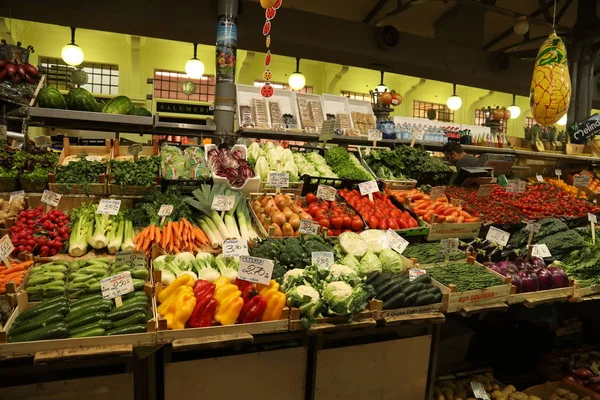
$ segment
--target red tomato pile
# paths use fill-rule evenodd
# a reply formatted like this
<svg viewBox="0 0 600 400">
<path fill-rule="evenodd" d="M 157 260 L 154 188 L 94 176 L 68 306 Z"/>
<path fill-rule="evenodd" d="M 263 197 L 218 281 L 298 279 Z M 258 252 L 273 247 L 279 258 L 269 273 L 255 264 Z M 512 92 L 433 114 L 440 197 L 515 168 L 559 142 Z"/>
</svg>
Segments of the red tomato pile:
<svg viewBox="0 0 600 400">
<path fill-rule="evenodd" d="M 10 237 L 15 248 L 14 255 L 23 252 L 27 252 L 45 257 L 54 255 L 63 250 L 64 246 L 63 242 L 68 240 L 70 232 L 69 223 L 69 216 L 60 211 L 55 210 L 45 213 L 40 205 L 32 210 L 25 210 L 19 213 L 14 226 L 10 227 Z"/>
<path fill-rule="evenodd" d="M 357 190 L 348 191 L 347 189 L 343 189 L 338 192 L 363 217 L 371 229 L 378 229 L 387 230 L 388 228 L 394 230 L 411 228 L 419 226 L 418 222 L 412 217 L 408 211 L 402 211 L 395 206 L 387 195 L 378 192 L 373 194 L 373 202 L 371 202 L 367 196 L 361 196 Z"/>
<path fill-rule="evenodd" d="M 308 193 L 305 197 L 305 202 L 298 200 L 298 204 L 309 214 L 313 217 L 313 221 L 317 222 L 322 228 L 327 229 L 328 236 L 339 236 L 340 233 L 349 231 L 354 232 L 362 232 L 364 225 L 361 217 L 344 202 L 319 200 L 314 193 Z"/>
</svg>

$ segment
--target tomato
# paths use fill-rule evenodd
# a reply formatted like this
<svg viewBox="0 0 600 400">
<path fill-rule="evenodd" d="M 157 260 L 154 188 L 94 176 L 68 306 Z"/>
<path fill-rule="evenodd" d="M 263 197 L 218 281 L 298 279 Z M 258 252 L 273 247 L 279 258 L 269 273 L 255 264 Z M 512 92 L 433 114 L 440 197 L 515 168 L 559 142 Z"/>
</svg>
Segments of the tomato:
<svg viewBox="0 0 600 400">
<path fill-rule="evenodd" d="M 325 232 L 327 232 L 327 236 L 334 236 L 334 234 L 333 230 L 329 229 Z"/>
<path fill-rule="evenodd" d="M 352 223 L 352 219 L 349 215 L 345 215 L 343 218 L 343 220 L 342 227 L 346 229 L 351 227 Z"/>
<path fill-rule="evenodd" d="M 341 216 L 337 215 L 332 215 L 330 218 L 331 227 L 338 230 L 342 228 L 343 224 L 343 219 Z"/>
<path fill-rule="evenodd" d="M 310 204 L 314 203 L 317 199 L 316 195 L 312 193 L 307 193 L 305 197 L 307 203 Z"/>
<path fill-rule="evenodd" d="M 393 230 L 397 230 L 399 229 L 399 225 L 398 224 L 394 218 L 388 218 L 386 222 L 387 222 L 388 228 Z"/>
<path fill-rule="evenodd" d="M 334 229 L 333 231 L 333 235 L 335 236 L 339 236 L 340 235 L 342 231 L 339 229 Z"/>
<path fill-rule="evenodd" d="M 307 209 L 308 214 L 312 216 L 313 217 L 315 217 L 316 213 L 319 208 L 317 204 L 315 203 L 314 203 L 310 205 L 309 206 Z"/>
<path fill-rule="evenodd" d="M 357 232 L 362 230 L 363 228 L 363 222 L 359 216 L 356 216 L 352 218 L 351 226 L 350 226 L 353 231 Z"/>
<path fill-rule="evenodd" d="M 328 219 L 328 216 L 325 210 L 321 209 L 319 209 L 316 211 L 315 218 L 318 220 L 324 219 Z"/>
<path fill-rule="evenodd" d="M 369 228 L 373 229 L 377 229 L 379 224 L 379 220 L 375 216 L 371 216 L 368 222 L 369 226 Z"/>
<path fill-rule="evenodd" d="M 328 218 L 327 217 L 323 217 L 323 218 L 318 219 L 318 223 L 321 227 L 326 228 L 330 228 L 330 222 Z"/>
<path fill-rule="evenodd" d="M 386 220 L 382 218 L 379 222 L 377 228 L 381 230 L 387 230 L 388 228 L 388 226 Z"/>
</svg>

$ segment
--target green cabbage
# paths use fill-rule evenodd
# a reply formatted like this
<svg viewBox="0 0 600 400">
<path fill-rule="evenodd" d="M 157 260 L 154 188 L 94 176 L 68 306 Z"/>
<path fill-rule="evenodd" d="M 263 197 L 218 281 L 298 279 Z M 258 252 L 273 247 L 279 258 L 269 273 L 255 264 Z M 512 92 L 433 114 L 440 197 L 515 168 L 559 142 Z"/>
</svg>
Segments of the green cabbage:
<svg viewBox="0 0 600 400">
<path fill-rule="evenodd" d="M 261 156 L 256 160 L 256 161 L 254 169 L 255 173 L 259 175 L 262 181 L 267 181 L 268 179 L 268 175 L 270 171 L 269 165 L 265 157 Z"/>
<path fill-rule="evenodd" d="M 351 254 L 348 254 L 342 258 L 341 263 L 346 266 L 350 267 L 356 271 L 357 272 L 358 272 L 360 268 L 358 259 Z"/>
<path fill-rule="evenodd" d="M 368 249 L 366 242 L 363 237 L 356 233 L 352 232 L 345 232 L 339 235 L 339 243 L 342 248 L 346 253 L 351 254 L 356 257 L 362 257 Z"/>
<path fill-rule="evenodd" d="M 375 253 L 369 250 L 364 255 L 361 259 L 359 266 L 359 272 L 361 275 L 365 275 L 370 272 L 375 271 L 382 272 L 383 268 L 382 267 L 382 263 L 379 259 Z"/>
<path fill-rule="evenodd" d="M 380 253 L 379 258 L 382 264 L 383 271 L 387 272 L 398 273 L 402 272 L 405 266 L 401 256 L 395 250 L 389 249 L 384 248 Z"/>
</svg>

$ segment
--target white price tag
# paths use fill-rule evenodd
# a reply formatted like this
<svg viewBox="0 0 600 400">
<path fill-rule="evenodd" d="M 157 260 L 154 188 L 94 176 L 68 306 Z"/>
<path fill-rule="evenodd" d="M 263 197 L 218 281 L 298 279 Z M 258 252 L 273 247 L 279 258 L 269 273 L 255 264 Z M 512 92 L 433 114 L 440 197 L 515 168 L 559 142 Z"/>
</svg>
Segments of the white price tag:
<svg viewBox="0 0 600 400">
<path fill-rule="evenodd" d="M 272 260 L 247 256 L 241 256 L 238 271 L 238 279 L 256 283 L 268 285 L 270 282 L 273 270 L 274 264 Z"/>
<path fill-rule="evenodd" d="M 528 223 L 525 228 L 525 231 L 537 233 L 540 229 L 541 228 L 541 224 L 539 223 L 535 223 L 531 222 L 533 223 Z"/>
<path fill-rule="evenodd" d="M 379 192 L 379 188 L 377 184 L 377 181 L 373 180 L 365 182 L 363 182 L 358 184 L 361 196 L 367 195 L 373 193 Z"/>
<path fill-rule="evenodd" d="M 332 252 L 312 252 L 311 257 L 312 265 L 315 265 L 321 269 L 328 269 L 334 262 L 334 256 Z"/>
<path fill-rule="evenodd" d="M 325 120 L 322 125 L 321 132 L 319 139 L 321 141 L 328 141 L 332 139 L 334 135 L 335 124 L 336 120 Z"/>
<path fill-rule="evenodd" d="M 418 132 L 413 134 L 414 138 L 418 141 L 422 141 L 424 137 L 424 132 Z"/>
<path fill-rule="evenodd" d="M 444 195 L 445 189 L 447 187 L 443 186 L 434 186 L 436 187 L 432 187 L 430 194 L 430 199 L 433 200 L 440 198 Z"/>
<path fill-rule="evenodd" d="M 555 169 L 555 175 L 559 176 L 559 178 L 562 174 L 562 173 L 561 169 Z"/>
<path fill-rule="evenodd" d="M 49 136 L 38 136 L 34 138 L 34 142 L 36 147 L 50 147 L 52 144 L 51 137 Z"/>
<path fill-rule="evenodd" d="M 268 183 L 270 187 L 289 187 L 289 173 L 283 172 L 284 173 L 269 172 L 268 179 Z"/>
<path fill-rule="evenodd" d="M 0 261 L 4 261 L 14 250 L 14 246 L 12 243 L 8 234 L 5 234 L 0 240 Z"/>
<path fill-rule="evenodd" d="M 537 181 L 540 182 L 544 182 L 544 180 L 542 176 L 538 174 L 536 176 Z"/>
<path fill-rule="evenodd" d="M 224 240 L 222 245 L 223 253 L 223 257 L 249 256 L 248 249 L 247 242 L 241 239 L 233 239 L 231 240 Z"/>
<path fill-rule="evenodd" d="M 510 233 L 507 232 L 492 226 L 491 226 L 488 231 L 487 236 L 486 234 L 486 239 L 501 246 L 506 246 L 508 243 L 510 237 Z"/>
<path fill-rule="evenodd" d="M 471 387 L 474 395 L 476 399 L 490 400 L 490 398 L 484 387 L 481 383 L 477 382 L 471 382 Z"/>
<path fill-rule="evenodd" d="M 382 132 L 376 129 L 369 129 L 368 132 L 368 140 L 371 141 L 377 141 L 382 140 Z"/>
<path fill-rule="evenodd" d="M 121 251 L 117 252 L 117 254 L 115 262 L 115 266 L 127 265 L 132 268 L 147 268 L 146 260 L 144 251 L 138 250 L 133 251 Z"/>
<path fill-rule="evenodd" d="M 337 190 L 334 188 L 330 186 L 324 185 L 318 185 L 316 196 L 317 198 L 328 201 L 334 201 L 336 200 L 336 196 Z"/>
<path fill-rule="evenodd" d="M 409 282 L 411 282 L 417 279 L 418 277 L 426 274 L 426 271 L 422 269 L 414 268 L 410 268 L 409 271 Z"/>
<path fill-rule="evenodd" d="M 111 299 L 125 295 L 125 294 L 133 292 L 134 290 L 131 274 L 129 271 L 125 271 L 118 274 L 105 278 L 101 280 L 101 289 L 103 298 L 107 299 Z"/>
<path fill-rule="evenodd" d="M 509 193 L 517 193 L 519 185 L 518 181 L 516 180 L 510 180 L 506 186 L 506 192 Z"/>
<path fill-rule="evenodd" d="M 128 154 L 132 155 L 136 155 L 143 151 L 143 145 L 140 143 L 134 143 L 128 147 Z"/>
<path fill-rule="evenodd" d="M 517 189 L 516 193 L 524 193 L 526 190 L 527 183 L 524 181 L 519 180 L 518 183 Z"/>
<path fill-rule="evenodd" d="M 212 210 L 221 211 L 228 211 L 232 209 L 234 205 L 236 196 L 230 195 L 216 195 L 213 199 L 211 207 Z"/>
<path fill-rule="evenodd" d="M 104 162 L 104 158 L 101 156 L 95 156 L 89 155 L 85 157 L 87 161 L 94 162 Z"/>
<path fill-rule="evenodd" d="M 300 233 L 305 234 L 318 235 L 320 226 L 312 221 L 308 220 L 301 220 L 300 222 L 299 231 Z"/>
<path fill-rule="evenodd" d="M 479 187 L 477 194 L 478 197 L 489 197 L 491 194 L 493 190 L 494 186 L 493 184 L 484 184 Z"/>
<path fill-rule="evenodd" d="M 25 192 L 22 190 L 18 191 L 15 191 L 10 193 L 9 203 L 13 201 L 14 200 L 21 200 L 25 198 Z"/>
<path fill-rule="evenodd" d="M 597 216 L 595 214 L 589 213 L 588 214 L 588 221 L 593 223 L 597 223 Z"/>
<path fill-rule="evenodd" d="M 452 253 L 457 251 L 459 243 L 458 238 L 449 238 L 447 239 L 442 239 L 440 242 L 440 247 L 441 251 L 444 255 L 448 255 Z"/>
<path fill-rule="evenodd" d="M 546 244 L 535 244 L 537 245 L 532 245 L 532 250 L 531 255 L 534 257 L 543 258 L 547 257 L 551 257 L 551 254 Z"/>
<path fill-rule="evenodd" d="M 43 194 L 41 198 L 41 202 L 50 205 L 50 206 L 57 207 L 61 199 L 62 195 L 48 190 L 44 190 Z"/>
<path fill-rule="evenodd" d="M 586 175 L 580 175 L 576 177 L 575 176 L 573 186 L 578 187 L 587 187 L 590 183 L 590 177 Z"/>
<path fill-rule="evenodd" d="M 97 208 L 97 214 L 112 215 L 117 215 L 119 212 L 121 204 L 121 200 L 113 199 L 101 199 Z"/>
<path fill-rule="evenodd" d="M 162 204 L 160 208 L 158 214 L 158 216 L 164 217 L 169 216 L 172 214 L 173 210 L 173 205 L 167 204 Z"/>
<path fill-rule="evenodd" d="M 403 238 L 394 231 L 391 229 L 386 230 L 386 235 L 388 239 L 391 248 L 400 254 L 402 254 L 406 248 L 408 246 L 409 242 Z"/>
</svg>

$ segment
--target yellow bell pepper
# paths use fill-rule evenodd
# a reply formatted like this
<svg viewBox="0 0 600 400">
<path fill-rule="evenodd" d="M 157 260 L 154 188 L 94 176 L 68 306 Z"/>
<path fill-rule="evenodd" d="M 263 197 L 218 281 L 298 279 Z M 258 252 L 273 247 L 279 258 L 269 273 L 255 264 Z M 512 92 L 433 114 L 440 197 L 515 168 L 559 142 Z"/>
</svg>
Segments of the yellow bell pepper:
<svg viewBox="0 0 600 400">
<path fill-rule="evenodd" d="M 264 296 L 266 292 L 274 289 L 276 292 L 280 290 L 279 289 L 280 286 L 278 282 L 274 280 L 271 280 L 268 286 L 263 287 L 260 291 L 259 294 L 263 295 Z"/>
<path fill-rule="evenodd" d="M 179 277 L 172 283 L 161 291 L 158 295 L 158 299 L 161 304 L 169 297 L 175 293 L 179 287 L 183 286 L 187 286 L 191 287 L 194 285 L 194 281 L 192 277 L 188 274 L 184 274 Z"/>
<path fill-rule="evenodd" d="M 231 283 L 229 279 L 228 278 L 224 276 L 221 276 L 212 283 L 216 285 L 216 289 L 219 289 L 221 286 L 226 285 Z"/>
<path fill-rule="evenodd" d="M 158 306 L 157 310 L 160 315 L 163 316 L 170 312 L 173 312 L 174 310 L 176 300 L 179 294 L 185 291 L 188 286 L 180 286 L 175 293 L 167 298 L 167 299 Z"/>
<path fill-rule="evenodd" d="M 287 298 L 285 294 L 281 292 L 277 292 L 270 290 L 263 296 L 267 299 L 267 306 L 262 316 L 261 321 L 273 321 L 281 319 L 282 312 L 284 307 L 285 307 Z"/>
<path fill-rule="evenodd" d="M 174 330 L 185 329 L 185 324 L 192 314 L 196 304 L 196 299 L 191 288 L 187 287 L 180 288 L 183 290 L 177 292 L 173 305 L 165 316 L 167 320 L 167 327 Z"/>
<path fill-rule="evenodd" d="M 244 302 L 241 296 L 241 291 L 236 292 L 238 293 L 231 294 L 224 299 L 223 302 L 220 302 L 215 314 L 215 320 L 223 325 L 230 325 L 235 324 L 242 308 L 244 304 Z"/>
<path fill-rule="evenodd" d="M 213 297 L 221 304 L 226 298 L 233 294 L 235 294 L 239 297 L 241 296 L 241 292 L 236 285 L 232 284 L 225 284 L 215 290 Z"/>
</svg>

